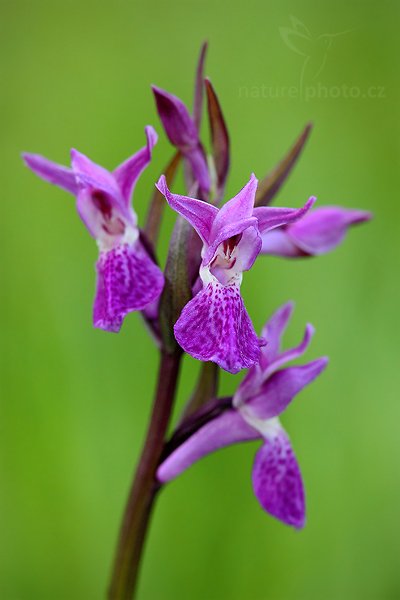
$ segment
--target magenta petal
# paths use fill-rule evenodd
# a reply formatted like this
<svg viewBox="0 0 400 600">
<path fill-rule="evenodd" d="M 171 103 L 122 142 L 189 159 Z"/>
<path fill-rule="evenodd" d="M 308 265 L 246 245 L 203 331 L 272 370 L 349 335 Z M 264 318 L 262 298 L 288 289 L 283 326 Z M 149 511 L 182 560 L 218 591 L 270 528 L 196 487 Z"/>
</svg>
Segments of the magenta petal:
<svg viewBox="0 0 400 600">
<path fill-rule="evenodd" d="M 200 142 L 196 125 L 184 103 L 177 97 L 155 86 L 152 87 L 157 106 L 157 110 L 167 135 L 171 143 L 178 148 L 190 164 L 194 175 L 203 190 L 208 191 L 210 187 L 210 183 L 205 155 Z"/>
<path fill-rule="evenodd" d="M 260 236 L 257 224 L 252 225 L 254 226 L 249 227 L 243 231 L 242 236 L 238 245 L 238 263 L 242 271 L 247 271 L 252 267 L 261 250 L 262 244 L 261 236 Z"/>
<path fill-rule="evenodd" d="M 164 279 L 161 270 L 155 265 L 138 240 L 132 245 L 120 245 L 107 252 L 102 252 L 97 263 L 97 287 L 93 315 L 94 326 L 112 332 L 118 332 L 127 313 L 143 309 L 159 297 L 163 289 Z"/>
<path fill-rule="evenodd" d="M 290 237 L 285 228 L 284 227 L 268 231 L 262 235 L 262 249 L 260 253 L 287 258 L 294 258 L 310 256 L 299 248 Z"/>
<path fill-rule="evenodd" d="M 306 215 L 298 222 L 288 227 L 287 232 L 288 237 L 304 252 L 311 255 L 316 255 L 325 253 L 333 249 L 342 242 L 349 227 L 353 225 L 358 224 L 370 220 L 372 216 L 371 213 L 365 211 L 344 209 L 340 207 L 322 207 Z"/>
<path fill-rule="evenodd" d="M 103 191 L 111 196 L 118 198 L 121 196 L 121 193 L 114 176 L 107 170 L 94 162 L 85 155 L 74 149 L 71 149 L 71 161 L 73 170 L 79 182 L 84 186 L 88 186 L 94 189 Z"/>
<path fill-rule="evenodd" d="M 242 417 L 237 411 L 229 409 L 216 418 L 209 422 L 196 432 L 180 446 L 162 463 L 157 472 L 157 477 L 159 481 L 166 482 L 176 477 L 198 460 L 211 453 L 217 450 L 235 443 L 247 441 L 259 438 L 260 434 L 252 427 L 246 423 Z"/>
<path fill-rule="evenodd" d="M 288 362 L 292 361 L 298 358 L 304 354 L 308 347 L 315 332 L 314 328 L 311 324 L 307 324 L 304 334 L 303 338 L 299 345 L 284 352 L 278 355 L 267 370 L 265 372 L 265 377 L 267 377 L 273 372 Z"/>
<path fill-rule="evenodd" d="M 246 401 L 246 407 L 252 416 L 262 420 L 270 419 L 279 415 L 283 412 L 293 399 L 303 388 L 314 380 L 326 367 L 328 362 L 327 358 L 319 358 L 305 365 L 289 367 L 273 373 L 260 387 L 258 393 L 253 395 L 250 399 Z"/>
<path fill-rule="evenodd" d="M 140 175 L 150 162 L 152 155 L 152 150 L 157 142 L 158 138 L 157 134 L 152 126 L 146 126 L 145 131 L 147 140 L 147 144 L 131 157 L 124 162 L 114 170 L 114 176 L 120 188 L 122 195 L 127 203 L 129 203 L 135 185 Z"/>
<path fill-rule="evenodd" d="M 258 181 L 254 174 L 252 174 L 248 183 L 241 189 L 239 193 L 225 204 L 223 206 L 220 210 L 213 224 L 211 235 L 211 241 L 214 241 L 218 237 L 221 230 L 232 223 L 252 217 L 255 197 Z"/>
<path fill-rule="evenodd" d="M 215 282 L 209 284 L 190 301 L 184 308 L 174 328 L 175 336 L 178 342 L 185 351 L 196 359 L 215 362 L 222 368 L 234 374 L 244 368 L 248 368 L 259 360 L 260 350 L 260 343 L 246 310 L 238 287 L 234 285 L 224 286 L 219 283 Z"/>
<path fill-rule="evenodd" d="M 258 219 L 260 232 L 264 233 L 273 229 L 301 219 L 313 205 L 317 199 L 311 197 L 303 207 L 299 209 L 284 208 L 278 207 L 258 207 L 254 209 L 253 215 Z"/>
<path fill-rule="evenodd" d="M 158 112 L 166 133 L 171 143 L 179 148 L 190 147 L 196 146 L 198 142 L 198 134 L 196 126 L 185 105 L 178 97 L 165 91 L 156 86 L 152 86 Z"/>
<path fill-rule="evenodd" d="M 256 217 L 249 217 L 238 221 L 229 222 L 222 228 L 217 233 L 212 242 L 208 247 L 203 257 L 202 264 L 205 265 L 209 264 L 213 258 L 220 244 L 227 240 L 240 234 L 243 234 L 242 238 L 238 245 L 241 266 L 241 270 L 246 270 L 250 269 L 261 249 L 262 243 L 261 237 L 258 230 L 258 223 Z M 212 233 L 210 237 L 212 238 Z"/>
<path fill-rule="evenodd" d="M 277 358 L 281 344 L 281 338 L 291 317 L 293 311 L 294 305 L 292 302 L 288 302 L 277 310 L 267 322 L 262 331 L 262 337 L 266 339 L 267 343 L 263 348 L 260 363 L 264 369 L 272 363 Z"/>
<path fill-rule="evenodd" d="M 58 186 L 75 195 L 78 191 L 78 187 L 75 175 L 72 169 L 59 165 L 47 159 L 40 155 L 36 154 L 23 153 L 22 157 L 26 165 L 37 175 L 48 182 Z"/>
<path fill-rule="evenodd" d="M 171 208 L 183 216 L 196 230 L 203 242 L 208 243 L 212 224 L 218 212 L 217 208 L 203 201 L 196 199 L 171 193 L 167 185 L 165 176 L 163 174 L 156 185 L 157 189 L 164 195 Z"/>
<path fill-rule="evenodd" d="M 262 508 L 273 516 L 286 524 L 299 529 L 305 525 L 305 499 L 301 473 L 289 439 L 284 430 L 280 429 L 275 435 L 266 439 L 263 445 L 258 451 L 255 458 L 252 475 L 253 490 Z"/>
</svg>

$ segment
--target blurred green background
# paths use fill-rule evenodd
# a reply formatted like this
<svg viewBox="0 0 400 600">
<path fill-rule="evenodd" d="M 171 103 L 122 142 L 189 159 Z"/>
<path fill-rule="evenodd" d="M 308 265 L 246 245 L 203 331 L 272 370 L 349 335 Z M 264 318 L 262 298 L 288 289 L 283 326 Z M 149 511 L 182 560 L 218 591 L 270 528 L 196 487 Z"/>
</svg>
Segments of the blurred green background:
<svg viewBox="0 0 400 600">
<path fill-rule="evenodd" d="M 297 342 L 308 320 L 318 329 L 307 358 L 328 354 L 331 362 L 326 374 L 298 397 L 283 418 L 301 463 L 307 491 L 308 525 L 299 534 L 263 514 L 253 496 L 249 478 L 256 444 L 229 448 L 202 461 L 165 489 L 159 500 L 149 536 L 140 584 L 140 599 L 243 600 L 400 599 L 400 527 L 398 294 L 399 260 L 398 248 L 399 84 L 398 73 L 400 6 L 396 0 L 379 2 L 298 0 L 128 2 L 36 1 L 0 2 L 1 120 L 1 370 L 0 599 L 5 600 L 93 600 L 104 597 L 120 519 L 148 419 L 158 357 L 138 315 L 130 315 L 118 337 L 91 328 L 96 247 L 76 216 L 73 198 L 39 180 L 23 166 L 18 153 L 25 149 L 67 164 L 72 145 L 110 169 L 144 144 L 143 126 L 151 122 L 161 134 L 153 162 L 137 186 L 134 205 L 143 221 L 152 187 L 171 152 L 156 115 L 149 86 L 153 82 L 191 102 L 195 61 L 203 38 L 210 41 L 207 69 L 222 103 L 232 139 L 232 169 L 227 195 L 237 192 L 253 170 L 261 177 L 281 158 L 309 119 L 316 125 L 301 160 L 277 199 L 281 205 L 299 206 L 313 193 L 321 205 L 335 203 L 374 211 L 374 222 L 354 230 L 336 252 L 315 260 L 293 261 L 262 258 L 244 279 L 243 294 L 257 330 L 276 307 L 292 298 L 298 306 L 285 343 Z M 301 75 L 305 57 L 284 41 L 279 28 L 292 27 L 291 14 L 312 33 L 305 53 L 313 58 Z M 187 358 L 179 391 L 180 406 L 188 395 L 200 364 Z M 222 376 L 221 393 L 232 393 L 241 376 Z M 168 211 L 163 229 L 162 261 L 174 216 Z"/>
</svg>

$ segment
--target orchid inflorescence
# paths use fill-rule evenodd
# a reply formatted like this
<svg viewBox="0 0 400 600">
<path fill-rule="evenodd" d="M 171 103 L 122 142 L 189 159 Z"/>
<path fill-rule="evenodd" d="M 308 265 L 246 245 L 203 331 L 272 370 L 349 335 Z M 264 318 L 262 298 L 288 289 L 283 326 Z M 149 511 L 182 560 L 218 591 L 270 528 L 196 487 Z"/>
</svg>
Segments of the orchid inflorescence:
<svg viewBox="0 0 400 600">
<path fill-rule="evenodd" d="M 162 442 L 149 469 L 154 489 L 177 476 L 202 457 L 220 448 L 238 442 L 261 439 L 262 445 L 256 455 L 252 476 L 254 493 L 263 509 L 286 524 L 299 528 L 305 523 L 304 491 L 300 471 L 288 436 L 279 422 L 279 416 L 298 393 L 324 370 L 328 359 L 319 358 L 301 366 L 285 366 L 305 353 L 313 333 L 312 325 L 307 325 L 304 338 L 297 347 L 281 352 L 281 337 L 290 319 L 293 305 L 289 302 L 275 312 L 258 336 L 245 307 L 240 291 L 243 273 L 251 269 L 260 254 L 289 258 L 310 257 L 328 252 L 341 243 L 349 227 L 370 219 L 370 213 L 336 206 L 314 208 L 315 198 L 311 197 L 299 208 L 270 207 L 271 201 L 287 177 L 301 152 L 312 127 L 308 125 L 282 162 L 259 183 L 254 174 L 234 197 L 222 204 L 230 162 L 229 136 L 218 98 L 210 81 L 203 76 L 206 44 L 201 51 L 196 74 L 194 106 L 192 115 L 179 98 L 157 87 L 152 88 L 158 113 L 166 135 L 175 149 L 175 154 L 156 184 L 145 227 L 140 228 L 130 200 L 137 180 L 150 163 L 158 137 L 152 126 L 145 127 L 146 145 L 111 172 L 76 150 L 71 150 L 71 168 L 63 167 L 37 154 L 23 154 L 26 165 L 41 178 L 62 188 L 76 197 L 78 214 L 98 246 L 97 280 L 93 314 L 93 326 L 111 332 L 118 332 L 129 312 L 140 311 L 163 354 L 173 356 L 179 361 L 183 351 L 204 363 L 196 389 L 177 428 L 169 438 L 165 439 L 168 418 L 161 431 Z M 157 242 L 164 207 L 167 203 L 179 215 L 172 235 L 164 273 L 157 262 Z M 217 392 L 218 367 L 233 374 L 249 369 L 232 398 L 219 398 Z M 212 152 L 207 156 L 200 134 L 204 90 L 206 94 Z M 170 191 L 179 162 L 183 163 L 187 197 Z"/>
</svg>

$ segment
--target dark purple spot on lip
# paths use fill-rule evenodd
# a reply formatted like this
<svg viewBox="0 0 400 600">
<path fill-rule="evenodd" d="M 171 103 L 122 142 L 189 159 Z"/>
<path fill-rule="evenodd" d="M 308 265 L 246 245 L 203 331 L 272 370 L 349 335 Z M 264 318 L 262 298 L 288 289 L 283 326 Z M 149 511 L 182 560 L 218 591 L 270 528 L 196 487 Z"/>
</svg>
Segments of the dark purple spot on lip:
<svg viewBox="0 0 400 600">
<path fill-rule="evenodd" d="M 236 247 L 239 243 L 242 237 L 242 233 L 236 235 L 229 238 L 223 242 L 223 248 L 224 252 L 228 259 L 229 258 L 230 258 L 232 253 Z"/>
<path fill-rule="evenodd" d="M 103 219 L 102 229 L 109 235 L 122 235 L 125 230 L 125 225 L 121 218 L 113 213 L 113 208 L 111 200 L 106 193 L 100 190 L 95 190 L 90 194 L 94 205 L 102 215 Z"/>
<path fill-rule="evenodd" d="M 109 198 L 108 198 L 107 194 L 100 190 L 94 190 L 91 194 L 92 201 L 96 207 L 102 214 L 106 220 L 110 220 L 112 216 L 112 206 Z"/>
</svg>

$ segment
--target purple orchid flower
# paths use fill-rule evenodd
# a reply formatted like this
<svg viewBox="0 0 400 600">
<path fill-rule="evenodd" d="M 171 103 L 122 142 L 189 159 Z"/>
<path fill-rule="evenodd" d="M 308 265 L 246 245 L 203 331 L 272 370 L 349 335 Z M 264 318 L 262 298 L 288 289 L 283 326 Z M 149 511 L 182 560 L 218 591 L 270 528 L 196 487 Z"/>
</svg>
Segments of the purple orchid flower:
<svg viewBox="0 0 400 600">
<path fill-rule="evenodd" d="M 253 208 L 258 181 L 253 174 L 248 184 L 220 209 L 203 201 L 170 193 L 163 175 L 156 186 L 173 209 L 184 217 L 195 229 L 203 242 L 202 261 L 200 268 L 200 276 L 203 286 L 199 293 L 185 306 L 174 328 L 175 337 L 184 350 L 199 360 L 216 362 L 219 366 L 233 374 L 258 362 L 260 354 L 260 347 L 265 342 L 257 337 L 239 292 L 243 272 L 250 269 L 261 249 L 261 234 L 301 218 L 316 200 L 312 197 L 303 208 L 297 209 L 270 207 Z"/>
<path fill-rule="evenodd" d="M 371 213 L 366 211 L 346 209 L 339 207 L 334 206 L 319 208 L 310 212 L 297 221 L 276 229 L 263 235 L 262 253 L 290 258 L 313 256 L 324 254 L 332 250 L 342 242 L 350 226 L 368 221 L 372 218 Z"/>
<path fill-rule="evenodd" d="M 267 323 L 262 333 L 268 344 L 262 348 L 260 364 L 251 367 L 232 400 L 232 406 L 200 428 L 180 446 L 168 456 L 158 469 L 157 476 L 160 482 L 167 482 L 176 477 L 198 460 L 219 449 L 235 443 L 259 439 L 263 439 L 263 444 L 256 454 L 252 474 L 253 490 L 262 508 L 276 518 L 296 528 L 303 528 L 305 521 L 305 504 L 303 484 L 299 467 L 288 436 L 279 421 L 279 416 L 302 389 L 316 378 L 326 368 L 327 358 L 320 358 L 304 365 L 281 368 L 288 362 L 298 358 L 306 351 L 313 334 L 312 325 L 307 325 L 303 340 L 297 347 L 280 353 L 280 340 L 292 313 L 293 305 L 289 303 L 280 308 Z"/>
<path fill-rule="evenodd" d="M 204 150 L 199 137 L 198 129 L 194 120 L 183 102 L 177 97 L 155 86 L 152 86 L 158 112 L 168 138 L 173 145 L 180 151 L 186 162 L 190 167 L 194 178 L 198 183 L 201 190 L 206 193 L 210 190 L 210 179 Z"/>
<path fill-rule="evenodd" d="M 54 163 L 39 155 L 23 154 L 26 165 L 41 178 L 64 189 L 76 196 L 78 213 L 91 235 L 96 239 L 100 253 L 96 266 L 97 270 L 97 286 L 93 314 L 94 326 L 112 332 L 118 332 L 127 313 L 143 309 L 159 297 L 163 289 L 164 281 L 162 272 L 150 257 L 140 240 L 136 214 L 131 205 L 131 196 L 137 180 L 142 172 L 150 163 L 152 150 L 157 141 L 157 135 L 152 126 L 145 127 L 147 145 L 115 169 L 112 173 L 104 169 L 76 150 L 71 150 L 72 168 L 67 168 Z"/>
</svg>

